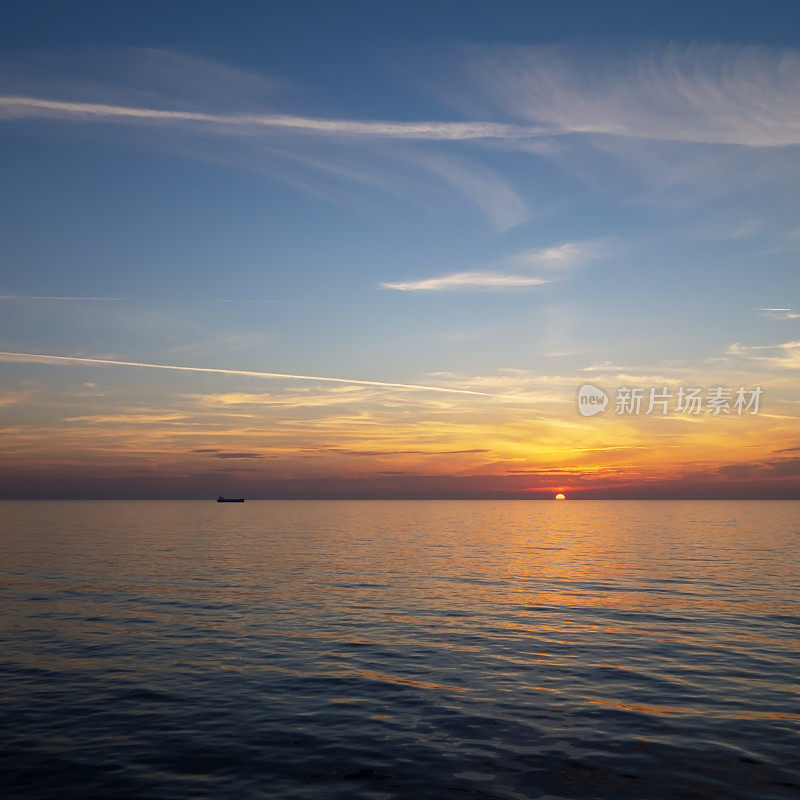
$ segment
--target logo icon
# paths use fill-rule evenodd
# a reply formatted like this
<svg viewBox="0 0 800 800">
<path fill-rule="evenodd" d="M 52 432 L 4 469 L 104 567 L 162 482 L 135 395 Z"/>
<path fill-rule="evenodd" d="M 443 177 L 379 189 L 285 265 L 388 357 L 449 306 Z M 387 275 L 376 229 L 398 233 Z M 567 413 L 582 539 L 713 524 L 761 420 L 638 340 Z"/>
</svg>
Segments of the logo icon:
<svg viewBox="0 0 800 800">
<path fill-rule="evenodd" d="M 608 397 L 604 391 L 590 384 L 586 384 L 580 387 L 577 400 L 579 413 L 586 417 L 592 416 L 604 411 L 608 403 Z"/>
</svg>

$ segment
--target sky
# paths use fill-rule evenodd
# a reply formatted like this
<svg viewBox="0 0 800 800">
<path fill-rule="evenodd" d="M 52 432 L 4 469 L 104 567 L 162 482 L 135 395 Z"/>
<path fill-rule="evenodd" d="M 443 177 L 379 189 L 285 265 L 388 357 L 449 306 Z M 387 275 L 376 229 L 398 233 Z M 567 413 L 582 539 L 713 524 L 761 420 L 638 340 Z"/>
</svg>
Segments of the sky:
<svg viewBox="0 0 800 800">
<path fill-rule="evenodd" d="M 267 498 L 552 498 L 800 498 L 800 6 L 793 2 L 539 2 L 49 3 L 4 3 L 0 18 L 0 498 L 212 498 L 221 493 Z M 608 398 L 604 409 L 589 416 L 578 400 L 584 385 Z M 685 404 L 691 389 L 701 405 Z"/>
</svg>

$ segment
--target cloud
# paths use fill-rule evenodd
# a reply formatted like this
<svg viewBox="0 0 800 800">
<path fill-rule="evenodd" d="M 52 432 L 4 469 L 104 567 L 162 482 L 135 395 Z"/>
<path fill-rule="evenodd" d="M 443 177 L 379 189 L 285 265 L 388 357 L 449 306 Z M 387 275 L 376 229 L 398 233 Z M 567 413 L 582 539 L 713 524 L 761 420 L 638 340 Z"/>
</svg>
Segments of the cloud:
<svg viewBox="0 0 800 800">
<path fill-rule="evenodd" d="M 441 178 L 465 197 L 485 214 L 491 225 L 497 230 L 506 230 L 522 223 L 527 219 L 528 213 L 525 203 L 515 190 L 500 176 L 494 171 L 471 162 L 447 158 L 438 153 L 435 157 L 417 157 L 416 162 Z"/>
<path fill-rule="evenodd" d="M 754 183 L 774 189 L 795 181 L 797 169 L 791 145 L 800 144 L 800 52 L 791 49 L 674 43 L 643 46 L 625 51 L 573 45 L 529 47 L 473 47 L 458 51 L 458 84 L 450 94 L 464 96 L 461 114 L 432 114 L 433 119 L 366 119 L 293 113 L 286 91 L 276 92 L 276 80 L 177 52 L 134 48 L 51 52 L 40 55 L 34 70 L 23 62 L 37 57 L 25 53 L 6 59 L 0 70 L 0 122 L 27 121 L 77 126 L 87 136 L 90 129 L 185 157 L 197 158 L 262 174 L 338 204 L 373 207 L 372 190 L 430 210 L 463 201 L 478 209 L 494 230 L 505 231 L 524 222 L 549 199 L 542 187 L 501 166 L 512 156 L 521 162 L 548 158 L 565 172 L 579 175 L 607 193 L 629 188 L 621 162 L 667 199 L 685 205 L 711 193 L 741 198 Z M 776 236 L 788 204 L 774 200 L 775 210 L 759 205 L 740 230 L 721 220 L 724 238 L 749 235 L 760 228 L 759 212 L 773 222 L 763 230 Z M 575 265 L 582 256 L 568 249 L 561 253 L 527 252 L 505 271 Z M 428 83 L 440 86 L 445 75 L 429 74 Z M 156 136 L 140 137 L 141 126 L 149 126 Z M 503 160 L 483 161 L 503 150 Z"/>
<path fill-rule="evenodd" d="M 507 259 L 508 264 L 518 268 L 541 268 L 554 270 L 567 269 L 578 266 L 591 259 L 596 258 L 602 254 L 606 248 L 600 240 L 583 242 L 568 242 L 555 246 L 544 248 L 526 250 Z"/>
<path fill-rule="evenodd" d="M 14 363 L 26 363 L 56 365 L 92 365 L 140 368 L 206 374 L 215 374 L 246 377 L 261 379 L 276 379 L 339 383 L 407 390 L 436 392 L 465 395 L 491 397 L 502 399 L 519 399 L 496 394 L 465 389 L 426 385 L 356 379 L 243 370 L 156 364 L 105 359 L 34 354 L 11 352 L 0 352 L 0 361 Z"/>
<path fill-rule="evenodd" d="M 37 302 L 114 302 L 123 301 L 128 298 L 114 297 L 84 296 L 35 296 L 13 295 L 0 295 L 0 301 Z M 199 299 L 191 301 L 206 304 L 222 303 L 227 304 L 284 304 L 290 301 L 273 299 L 235 299 L 214 298 L 210 299 Z"/>
<path fill-rule="evenodd" d="M 188 452 L 209 455 L 215 458 L 224 459 L 242 459 L 263 458 L 264 454 L 259 452 L 249 451 L 236 452 L 226 451 L 216 448 L 195 448 Z"/>
<path fill-rule="evenodd" d="M 253 112 L 223 113 L 205 110 L 69 100 L 24 94 L 0 95 L 0 116 L 6 119 L 43 118 L 78 121 L 177 124 L 223 128 L 231 132 L 292 131 L 319 135 L 445 141 L 530 138 L 576 134 L 599 135 L 714 144 L 735 144 L 753 147 L 780 147 L 800 144 L 800 101 L 795 90 L 800 80 L 800 54 L 797 50 L 750 46 L 669 43 L 625 52 L 597 49 L 588 53 L 569 46 L 552 46 L 469 49 L 464 67 L 471 81 L 471 103 L 489 105 L 501 119 L 493 121 L 477 120 L 442 121 L 367 120 Z M 146 53 L 152 66 L 153 54 L 158 52 L 160 61 L 186 57 L 164 51 L 129 50 L 129 54 L 139 53 L 137 67 L 142 72 Z M 194 59 L 205 66 L 206 81 L 215 69 L 231 72 L 230 68 Z M 234 71 L 239 82 L 248 74 Z"/>
<path fill-rule="evenodd" d="M 530 158 L 546 159 L 563 174 L 589 185 L 594 193 L 604 196 L 622 196 L 626 202 L 672 209 L 696 208 L 693 224 L 697 232 L 710 225 L 710 237 L 726 241 L 748 241 L 745 237 L 758 235 L 766 245 L 793 246 L 783 232 L 798 224 L 792 212 L 791 192 L 800 174 L 794 147 L 800 143 L 800 100 L 795 90 L 800 73 L 800 51 L 705 44 L 654 43 L 631 48 L 566 45 L 526 48 L 471 47 L 459 55 L 458 70 L 462 83 L 463 108 L 475 116 L 553 127 L 557 132 L 540 139 L 508 139 L 502 148 L 528 154 L 531 144 L 550 142 L 550 154 L 541 149 Z"/>
<path fill-rule="evenodd" d="M 794 312 L 789 308 L 759 308 L 758 310 L 762 317 L 775 320 L 783 320 L 800 319 L 800 314 Z"/>
<path fill-rule="evenodd" d="M 384 450 L 365 450 L 347 449 L 335 447 L 324 448 L 326 451 L 338 454 L 354 456 L 377 457 L 391 457 L 401 455 L 430 455 L 434 456 L 453 455 L 461 455 L 484 454 L 492 451 L 484 448 L 474 448 L 459 450 L 442 450 L 420 449 L 402 450 L 404 449 Z"/>
<path fill-rule="evenodd" d="M 789 341 L 780 344 L 770 345 L 745 346 L 738 343 L 732 343 L 726 351 L 727 355 L 742 357 L 761 363 L 771 368 L 795 370 L 800 370 L 800 341 Z"/>
<path fill-rule="evenodd" d="M 622 54 L 610 49 L 585 53 L 568 46 L 470 49 L 468 71 L 475 85 L 484 92 L 487 105 L 525 125 L 541 126 L 561 134 L 572 133 L 712 144 L 733 144 L 751 147 L 780 147 L 800 144 L 800 100 L 795 89 L 800 81 L 800 53 L 796 50 L 749 46 L 668 43 Z"/>
<path fill-rule="evenodd" d="M 414 281 L 381 283 L 381 288 L 403 291 L 438 291 L 481 288 L 502 289 L 526 287 L 544 284 L 547 280 L 537 277 L 489 272 L 459 272 L 438 277 Z"/>
<path fill-rule="evenodd" d="M 485 288 L 492 289 L 511 289 L 528 287 L 552 282 L 552 278 L 484 270 L 453 273 L 438 277 L 413 281 L 387 282 L 379 284 L 382 288 L 404 291 L 438 291 Z M 520 269 L 543 269 L 551 271 L 562 270 L 577 266 L 592 258 L 598 257 L 604 249 L 604 245 L 598 241 L 591 242 L 568 242 L 552 247 L 527 250 L 505 259 L 501 262 L 504 266 Z"/>
<path fill-rule="evenodd" d="M 702 241 L 714 241 L 718 242 L 735 241 L 749 238 L 762 231 L 763 225 L 758 221 L 751 219 L 746 219 L 734 222 L 728 221 L 721 223 L 705 223 L 698 225 L 695 236 Z"/>
<path fill-rule="evenodd" d="M 113 96 L 117 104 L 163 106 L 169 104 L 185 109 L 191 104 L 213 104 L 217 108 L 247 108 L 271 102 L 272 97 L 288 88 L 284 81 L 262 73 L 253 73 L 175 49 L 107 46 L 72 47 L 10 52 L 3 58 L 3 67 L 0 71 L 0 93 L 31 96 L 45 92 L 48 96 L 80 102 L 108 103 Z"/>
<path fill-rule="evenodd" d="M 395 121 L 328 119 L 287 114 L 227 113 L 117 105 L 110 103 L 79 103 L 0 95 L 0 122 L 27 118 L 96 125 L 113 123 L 112 134 L 120 137 L 127 126 L 154 126 L 164 135 L 148 143 L 185 157 L 194 157 L 263 174 L 338 204 L 362 204 L 364 187 L 441 211 L 443 205 L 465 200 L 484 215 L 493 230 L 504 232 L 529 218 L 525 201 L 509 182 L 495 171 L 460 154 L 426 153 L 411 143 L 480 141 L 535 134 L 512 125 L 479 122 Z M 354 184 L 360 189 L 352 199 L 341 185 Z"/>
<path fill-rule="evenodd" d="M 107 424 L 137 424 L 150 425 L 160 423 L 183 423 L 188 419 L 186 414 L 174 412 L 158 413 L 98 414 L 92 414 L 70 417 L 64 417 L 63 421 L 69 423 L 85 423 L 106 425 Z"/>
<path fill-rule="evenodd" d="M 723 474 L 734 479 L 751 478 L 762 476 L 767 477 L 792 477 L 800 475 L 800 458 L 780 458 L 759 462 L 744 462 L 721 466 L 718 471 Z"/>
<path fill-rule="evenodd" d="M 140 144 L 139 128 L 145 124 L 160 134 L 147 138 L 147 146 L 264 174 L 339 204 L 366 204 L 364 186 L 419 206 L 440 208 L 455 196 L 478 209 L 494 230 L 505 231 L 529 219 L 535 186 L 514 187 L 517 176 L 478 160 L 500 149 L 522 160 L 549 158 L 609 190 L 607 175 L 597 174 L 601 152 L 645 172 L 645 179 L 687 202 L 697 193 L 684 191 L 686 182 L 740 194 L 745 173 L 772 186 L 775 180 L 790 182 L 792 169 L 781 148 L 800 143 L 800 104 L 794 87 L 800 82 L 800 52 L 759 47 L 672 44 L 645 46 L 627 52 L 564 45 L 526 48 L 472 47 L 458 53 L 460 90 L 470 111 L 452 119 L 364 119 L 291 113 L 285 91 L 276 98 L 276 80 L 178 52 L 134 48 L 49 52 L 31 69 L 32 54 L 7 59 L 0 71 L 0 121 L 31 120 L 98 128 L 115 137 L 131 130 Z M 526 254 L 508 272 L 533 266 L 551 270 L 580 260 L 580 254 L 568 251 Z M 737 169 L 729 168 L 734 155 L 723 148 L 700 151 L 696 144 L 731 144 L 776 149 L 774 157 L 736 153 Z M 431 75 L 428 82 L 440 83 L 444 76 Z"/>
<path fill-rule="evenodd" d="M 266 114 L 244 113 L 220 114 L 211 112 L 129 106 L 101 103 L 71 102 L 39 97 L 4 95 L 0 97 L 0 119 L 11 120 L 28 118 L 51 119 L 68 121 L 179 124 L 222 128 L 228 132 L 250 134 L 269 131 L 286 131 L 335 136 L 444 141 L 459 141 L 475 139 L 515 138 L 537 136 L 549 132 L 538 126 L 522 126 L 495 122 L 393 121 L 340 119 L 284 114 Z"/>
<path fill-rule="evenodd" d="M 27 121 L 75 126 L 83 135 L 95 135 L 91 130 L 182 157 L 196 158 L 259 173 L 341 205 L 375 206 L 364 198 L 364 186 L 439 212 L 454 199 L 465 199 L 484 213 L 494 230 L 506 230 L 527 218 L 527 208 L 517 192 L 498 173 L 459 154 L 423 151 L 421 143 L 489 141 L 538 133 L 512 124 L 469 120 L 347 119 L 285 113 L 287 92 L 283 91 L 284 109 L 276 110 L 276 81 L 270 77 L 246 72 L 182 53 L 138 48 L 87 48 L 19 54 L 7 57 L 0 67 L 0 122 Z M 137 133 L 145 125 L 155 134 L 144 140 Z M 347 184 L 356 184 L 359 192 L 348 191 Z"/>
<path fill-rule="evenodd" d="M 0 408 L 17 404 L 29 398 L 32 393 L 29 389 L 22 391 L 6 391 L 0 392 Z"/>
<path fill-rule="evenodd" d="M 121 299 L 116 297 L 77 297 L 55 296 L 29 296 L 7 295 L 0 295 L 0 301 L 90 301 L 117 301 Z"/>
<path fill-rule="evenodd" d="M 241 406 L 263 406 L 280 409 L 322 408 L 366 403 L 385 394 L 378 387 L 344 385 L 342 386 L 328 386 L 325 391 L 310 391 L 307 387 L 291 393 L 283 392 L 278 394 L 234 392 L 200 395 L 187 395 L 188 399 L 194 400 L 200 407 L 227 408 Z"/>
<path fill-rule="evenodd" d="M 276 299 L 237 299 L 213 298 L 211 299 L 200 299 L 195 302 L 202 303 L 215 303 L 238 304 L 283 304 L 288 303 L 291 301 Z"/>
</svg>

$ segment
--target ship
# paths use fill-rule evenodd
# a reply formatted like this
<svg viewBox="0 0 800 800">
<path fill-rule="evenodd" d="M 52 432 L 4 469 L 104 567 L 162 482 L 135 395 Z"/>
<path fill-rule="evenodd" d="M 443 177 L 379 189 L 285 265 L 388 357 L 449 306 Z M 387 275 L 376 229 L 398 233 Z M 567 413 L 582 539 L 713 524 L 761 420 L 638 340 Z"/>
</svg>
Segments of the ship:
<svg viewBox="0 0 800 800">
<path fill-rule="evenodd" d="M 241 503 L 245 502 L 245 498 L 227 498 L 220 495 L 217 499 L 217 503 Z"/>
</svg>

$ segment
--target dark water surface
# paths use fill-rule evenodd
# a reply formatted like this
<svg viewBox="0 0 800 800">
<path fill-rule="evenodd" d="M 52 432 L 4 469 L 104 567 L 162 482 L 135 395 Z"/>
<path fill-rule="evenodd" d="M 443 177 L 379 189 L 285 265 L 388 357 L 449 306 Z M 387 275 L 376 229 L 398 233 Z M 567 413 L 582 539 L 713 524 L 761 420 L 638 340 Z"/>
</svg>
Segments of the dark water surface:
<svg viewBox="0 0 800 800">
<path fill-rule="evenodd" d="M 404 798 L 800 798 L 800 502 L 399 502 L 249 502 L 239 506 L 199 502 L 0 502 L 0 795 L 5 798 Z"/>
</svg>

